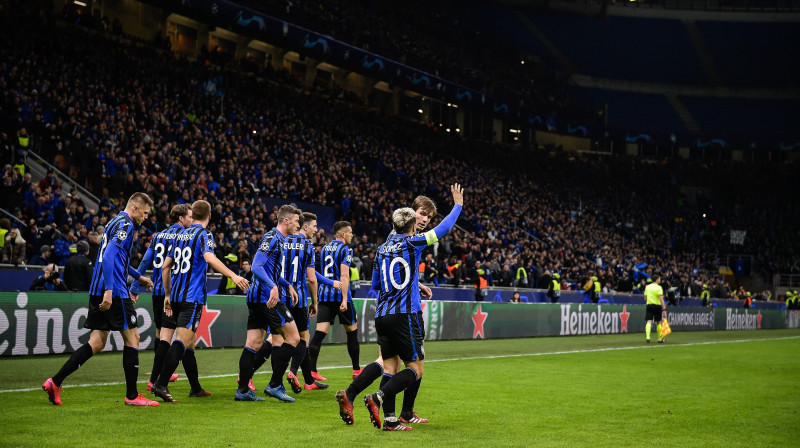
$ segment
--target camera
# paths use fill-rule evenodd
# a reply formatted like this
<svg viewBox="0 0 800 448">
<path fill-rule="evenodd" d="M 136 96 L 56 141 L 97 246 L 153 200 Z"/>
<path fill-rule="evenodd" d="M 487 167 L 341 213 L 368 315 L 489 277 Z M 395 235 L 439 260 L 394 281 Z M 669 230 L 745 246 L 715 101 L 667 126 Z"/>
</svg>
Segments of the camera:
<svg viewBox="0 0 800 448">
<path fill-rule="evenodd" d="M 60 275 L 60 273 L 56 272 L 52 272 L 50 275 L 51 279 L 56 280 L 54 279 L 59 279 Z"/>
</svg>

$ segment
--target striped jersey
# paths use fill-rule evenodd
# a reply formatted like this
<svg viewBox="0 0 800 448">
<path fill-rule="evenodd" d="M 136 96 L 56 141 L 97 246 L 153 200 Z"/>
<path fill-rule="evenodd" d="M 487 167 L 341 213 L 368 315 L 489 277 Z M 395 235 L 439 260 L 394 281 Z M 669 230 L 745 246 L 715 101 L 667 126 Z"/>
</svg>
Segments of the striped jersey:
<svg viewBox="0 0 800 448">
<path fill-rule="evenodd" d="M 349 267 L 352 260 L 352 250 L 340 240 L 334 240 L 322 248 L 320 255 L 320 265 L 323 277 L 333 281 L 340 280 L 341 276 L 340 267 L 343 264 Z M 326 284 L 320 283 L 318 290 L 318 298 L 319 302 L 342 302 L 342 292 Z M 348 295 L 348 300 L 353 300 L 349 295 L 349 291 L 345 291 Z"/>
<path fill-rule="evenodd" d="M 283 253 L 281 259 L 281 276 L 293 286 L 298 295 L 298 302 L 297 307 L 303 307 L 307 306 L 310 295 L 307 285 L 307 267 L 315 268 L 315 254 L 312 243 L 302 234 L 297 234 L 286 237 L 283 246 Z M 287 289 L 281 289 L 281 300 L 289 306 L 291 306 L 291 301 L 288 294 Z"/>
<path fill-rule="evenodd" d="M 286 237 L 276 228 L 274 228 L 263 235 L 253 261 L 252 268 L 254 275 L 253 279 L 254 281 L 247 293 L 247 303 L 267 303 L 272 287 L 279 284 L 281 276 L 281 265 L 284 251 L 283 247 Z M 263 270 L 265 275 L 266 283 L 261 277 L 259 270 Z"/>
<path fill-rule="evenodd" d="M 129 298 L 127 287 L 127 280 L 130 256 L 134 235 L 138 227 L 133 222 L 128 214 L 123 211 L 109 221 L 105 228 L 93 269 L 92 279 L 90 287 L 90 295 L 103 296 L 105 289 L 113 289 L 113 297 Z"/>
<path fill-rule="evenodd" d="M 206 303 L 207 293 L 206 274 L 209 266 L 204 257 L 205 252 L 214 252 L 214 239 L 210 231 L 197 224 L 193 225 L 176 233 L 172 240 L 172 253 L 168 255 L 173 258 L 171 270 L 171 283 L 170 300 L 174 302 L 190 302 L 202 304 Z"/>
<path fill-rule="evenodd" d="M 379 247 L 376 255 L 375 268 L 378 274 L 379 290 L 375 318 L 391 314 L 414 313 L 421 311 L 419 287 L 419 272 L 418 268 L 421 252 L 429 244 L 425 235 L 408 235 L 394 234 L 383 244 Z"/>
<path fill-rule="evenodd" d="M 163 285 L 161 269 L 165 259 L 173 253 L 173 240 L 183 228 L 180 224 L 173 224 L 168 228 L 157 233 L 153 237 L 145 255 L 143 260 L 152 260 L 153 276 L 153 295 L 164 295 L 165 293 Z M 140 267 L 139 271 L 141 275 L 149 266 Z M 134 291 L 132 287 L 132 292 L 138 292 L 138 287 Z M 134 282 L 133 286 L 138 285 L 138 282 Z"/>
</svg>

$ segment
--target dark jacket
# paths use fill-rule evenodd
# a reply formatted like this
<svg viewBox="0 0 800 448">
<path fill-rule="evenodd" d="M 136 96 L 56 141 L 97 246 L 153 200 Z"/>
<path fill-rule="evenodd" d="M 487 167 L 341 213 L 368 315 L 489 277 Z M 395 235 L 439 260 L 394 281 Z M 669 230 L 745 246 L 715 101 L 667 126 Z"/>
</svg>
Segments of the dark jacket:
<svg viewBox="0 0 800 448">
<path fill-rule="evenodd" d="M 78 254 L 69 258 L 65 265 L 63 272 L 64 274 L 64 282 L 68 290 L 75 291 L 89 291 L 92 277 L 92 262 L 84 255 Z"/>
</svg>

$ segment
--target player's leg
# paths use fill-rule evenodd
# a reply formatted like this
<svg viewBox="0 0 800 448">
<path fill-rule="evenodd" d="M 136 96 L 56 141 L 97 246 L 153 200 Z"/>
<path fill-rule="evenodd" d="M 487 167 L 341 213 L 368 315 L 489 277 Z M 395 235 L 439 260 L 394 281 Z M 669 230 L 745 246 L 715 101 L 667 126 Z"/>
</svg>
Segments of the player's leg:
<svg viewBox="0 0 800 448">
<path fill-rule="evenodd" d="M 366 389 L 377 379 L 383 376 L 384 370 L 384 362 L 379 350 L 379 357 L 372 363 L 363 368 L 357 377 L 354 379 L 346 390 L 338 390 L 335 396 L 340 408 L 340 416 L 345 423 L 349 425 L 353 425 L 353 408 L 352 404 L 357 396 Z"/>
<path fill-rule="evenodd" d="M 54 376 L 45 381 L 42 387 L 48 394 L 50 402 L 55 405 L 62 405 L 60 394 L 62 389 L 61 385 L 66 378 L 77 370 L 95 354 L 100 352 L 105 346 L 107 342 L 109 331 L 93 330 L 90 335 L 89 340 L 75 351 Z"/>
<path fill-rule="evenodd" d="M 267 338 L 265 339 L 256 353 L 256 355 L 253 361 L 251 378 L 257 370 L 263 366 L 270 357 L 271 355 L 273 344 L 273 336 L 270 332 L 268 325 L 265 331 L 267 334 Z"/>
<path fill-rule="evenodd" d="M 419 417 L 414 410 L 416 400 L 422 380 L 421 375 L 415 383 L 404 390 L 402 410 L 399 418 L 402 423 L 428 423 L 428 419 Z M 416 325 L 415 330 L 418 330 L 422 340 L 424 338 L 425 332 L 424 321 L 421 312 L 416 315 L 412 315 L 412 325 Z"/>
<path fill-rule="evenodd" d="M 237 398 L 239 394 L 246 394 L 251 391 L 249 387 L 249 383 L 254 372 L 253 366 L 258 352 L 264 344 L 266 330 L 263 328 L 266 324 L 259 319 L 252 312 L 250 317 L 248 318 L 246 340 L 245 346 L 240 357 L 239 364 L 238 391 Z"/>
<path fill-rule="evenodd" d="M 270 319 L 270 327 L 276 329 L 278 334 L 282 337 L 282 342 L 280 346 L 273 345 L 272 364 L 273 373 L 268 386 L 265 390 L 265 394 L 273 397 L 285 402 L 294 402 L 295 400 L 287 395 L 283 383 L 283 376 L 288 367 L 296 347 L 300 339 L 298 331 L 291 314 L 283 303 L 279 302 L 270 312 L 268 315 Z M 276 337 L 272 343 L 276 343 L 280 340 Z"/>
<path fill-rule="evenodd" d="M 339 321 L 344 324 L 347 338 L 347 347 L 349 356 L 350 356 L 353 369 L 352 378 L 355 379 L 361 371 L 359 358 L 360 356 L 360 345 L 358 339 L 358 332 L 357 317 L 354 305 L 352 301 L 348 301 L 346 310 L 339 313 Z"/>
<path fill-rule="evenodd" d="M 186 373 L 187 378 L 190 384 L 190 397 L 207 397 L 211 395 L 211 393 L 201 387 L 199 380 L 199 373 L 195 353 L 195 349 L 197 338 L 195 333 L 189 346 L 184 354 L 182 361 L 183 367 Z"/>
<path fill-rule="evenodd" d="M 186 349 L 191 343 L 202 314 L 202 304 L 194 302 L 173 303 L 173 315 L 176 328 L 176 339 L 171 345 L 165 357 L 162 369 L 156 382 L 151 390 L 153 394 L 169 402 L 175 401 L 167 391 L 167 385 L 184 355 Z"/>
<path fill-rule="evenodd" d="M 289 309 L 292 315 L 299 334 L 299 341 L 292 357 L 287 378 L 294 392 L 298 393 L 303 389 L 297 377 L 297 373 L 300 366 L 304 364 L 308 367 L 307 358 L 307 345 L 310 338 L 308 318 L 308 307 L 294 307 Z M 309 368 L 303 368 L 304 385 L 314 385 L 314 380 Z"/>
<path fill-rule="evenodd" d="M 170 329 L 163 328 L 164 320 L 163 306 L 164 308 L 164 295 L 152 295 L 153 303 L 153 307 L 154 323 L 156 327 L 156 338 L 154 346 L 154 356 L 152 369 L 148 385 L 148 391 L 156 381 L 163 366 L 163 361 L 169 348 L 174 332 L 174 328 Z"/>
<path fill-rule="evenodd" d="M 327 335 L 331 325 L 334 321 L 338 312 L 338 303 L 320 302 L 318 306 L 317 322 L 315 332 L 308 345 L 308 353 L 310 366 L 313 378 L 319 381 L 325 381 L 325 378 L 318 374 L 317 363 L 322 342 Z"/>
<path fill-rule="evenodd" d="M 138 329 L 135 325 L 135 327 L 120 331 L 124 342 L 123 355 L 123 367 L 126 384 L 126 393 L 125 404 L 132 406 L 159 406 L 158 402 L 147 399 L 144 395 L 139 393 L 137 384 L 139 369 L 139 352 L 138 348 L 140 340 Z M 126 300 L 130 305 L 130 310 L 133 310 L 133 304 L 130 300 Z"/>
</svg>

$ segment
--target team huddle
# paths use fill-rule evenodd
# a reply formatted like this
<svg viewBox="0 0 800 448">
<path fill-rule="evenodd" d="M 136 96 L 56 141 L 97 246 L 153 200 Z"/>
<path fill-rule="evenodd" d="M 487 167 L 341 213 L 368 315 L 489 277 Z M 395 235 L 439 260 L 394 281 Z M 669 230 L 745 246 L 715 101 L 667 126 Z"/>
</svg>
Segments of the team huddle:
<svg viewBox="0 0 800 448">
<path fill-rule="evenodd" d="M 363 398 L 373 425 L 384 430 L 411 430 L 407 423 L 427 423 L 413 411 L 423 372 L 425 326 L 421 314 L 421 298 L 431 296 L 431 290 L 418 282 L 418 267 L 422 250 L 436 242 L 453 228 L 463 205 L 463 190 L 457 183 L 451 187 L 454 203 L 452 211 L 436 228 L 420 234 L 437 211 L 434 202 L 420 195 L 409 208 L 399 208 L 392 215 L 394 230 L 377 252 L 371 288 L 378 293 L 375 319 L 379 349 L 378 359 L 361 370 L 359 363 L 360 349 L 357 334 L 357 318 L 349 287 L 352 229 L 347 221 L 334 223 L 334 239 L 320 250 L 320 273 L 315 270 L 314 236 L 317 230 L 317 216 L 287 204 L 279 208 L 276 226 L 262 236 L 252 263 L 253 283 L 231 271 L 214 255 L 214 237 L 208 229 L 212 207 L 204 200 L 174 206 L 168 215 L 172 226 L 154 235 L 138 269 L 130 267 L 130 253 L 137 228 L 149 215 L 154 202 L 145 193 L 134 193 L 123 210 L 106 225 L 93 271 L 87 318 L 83 326 L 91 331 L 89 340 L 75 351 L 56 374 L 42 384 L 52 404 L 61 405 L 62 382 L 93 356 L 105 348 L 110 331 L 120 331 L 124 342 L 123 364 L 126 386 L 125 405 L 158 407 L 159 403 L 138 392 L 139 336 L 136 309 L 140 286 L 152 287 L 154 324 L 156 328 L 155 355 L 147 390 L 165 402 L 176 402 L 167 385 L 178 378 L 175 371 L 182 362 L 190 387 L 189 397 L 207 397 L 212 394 L 201 387 L 195 353 L 196 333 L 207 298 L 207 274 L 209 266 L 226 277 L 246 293 L 248 312 L 246 342 L 240 358 L 238 384 L 234 397 L 236 401 L 266 401 L 256 394 L 252 376 L 271 356 L 272 376 L 263 393 L 284 402 L 295 402 L 283 385 L 284 373 L 293 392 L 327 389 L 326 379 L 317 372 L 317 361 L 322 344 L 337 316 L 346 331 L 348 352 L 353 365 L 353 381 L 348 388 L 335 393 L 341 419 L 350 426 L 354 422 L 352 401 L 381 376 L 380 390 Z M 395 416 L 395 396 L 405 390 L 401 415 Z M 309 318 L 317 316 L 316 332 L 310 337 Z M 152 264 L 153 280 L 144 275 Z M 135 280 L 129 289 L 126 283 L 129 274 Z M 302 367 L 304 385 L 296 375 Z M 383 407 L 384 422 L 382 426 L 379 408 Z"/>
</svg>

